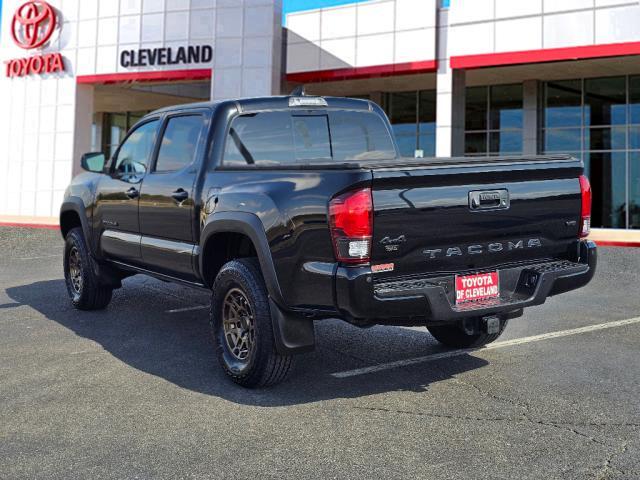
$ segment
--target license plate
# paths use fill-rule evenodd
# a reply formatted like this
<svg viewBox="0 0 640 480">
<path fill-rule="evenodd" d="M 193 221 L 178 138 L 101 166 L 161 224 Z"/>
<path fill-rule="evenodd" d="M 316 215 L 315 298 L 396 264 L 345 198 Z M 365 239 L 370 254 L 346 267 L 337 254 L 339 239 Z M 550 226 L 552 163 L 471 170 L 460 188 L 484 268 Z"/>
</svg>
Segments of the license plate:
<svg viewBox="0 0 640 480">
<path fill-rule="evenodd" d="M 489 272 L 462 276 L 456 276 L 456 304 L 466 303 L 494 298 L 498 298 L 500 294 L 498 272 Z"/>
</svg>

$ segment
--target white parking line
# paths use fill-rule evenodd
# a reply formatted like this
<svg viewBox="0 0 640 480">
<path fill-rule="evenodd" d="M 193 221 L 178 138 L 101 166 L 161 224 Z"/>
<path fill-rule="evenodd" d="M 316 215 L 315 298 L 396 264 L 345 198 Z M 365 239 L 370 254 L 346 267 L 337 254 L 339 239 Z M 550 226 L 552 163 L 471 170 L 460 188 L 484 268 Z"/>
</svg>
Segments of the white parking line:
<svg viewBox="0 0 640 480">
<path fill-rule="evenodd" d="M 167 310 L 166 313 L 178 313 L 192 311 L 205 309 L 209 309 L 209 305 L 201 305 L 199 306 L 188 307 L 184 308 L 178 309 Z"/>
<path fill-rule="evenodd" d="M 59 254 L 52 254 L 54 255 L 49 255 L 30 257 L 19 257 L 16 259 L 21 260 L 36 260 L 54 258 L 62 258 L 63 255 Z"/>
<path fill-rule="evenodd" d="M 640 317 L 577 328 L 515 339 L 492 343 L 482 348 L 456 350 L 444 352 L 426 356 L 390 362 L 362 368 L 333 373 L 331 375 L 336 378 L 346 378 L 412 365 L 448 358 L 464 355 L 475 351 L 490 350 L 525 344 L 591 332 L 619 327 L 636 324 L 640 324 Z"/>
</svg>

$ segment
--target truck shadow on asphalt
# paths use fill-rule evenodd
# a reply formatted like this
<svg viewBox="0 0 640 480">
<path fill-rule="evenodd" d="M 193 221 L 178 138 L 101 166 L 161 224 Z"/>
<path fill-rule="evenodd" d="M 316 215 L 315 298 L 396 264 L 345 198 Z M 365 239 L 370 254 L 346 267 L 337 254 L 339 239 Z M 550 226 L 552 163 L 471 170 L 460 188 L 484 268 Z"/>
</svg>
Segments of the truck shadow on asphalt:
<svg viewBox="0 0 640 480">
<path fill-rule="evenodd" d="M 363 330 L 339 321 L 316 322 L 316 352 L 298 356 L 294 361 L 294 367 L 287 382 L 271 388 L 251 391 L 234 385 L 226 378 L 218 364 L 209 330 L 207 310 L 171 313 L 162 307 L 161 294 L 133 286 L 114 292 L 114 299 L 106 310 L 98 312 L 80 312 L 71 307 L 63 280 L 49 280 L 7 289 L 6 293 L 13 302 L 0 307 L 10 309 L 26 305 L 82 337 L 97 343 L 108 353 L 131 367 L 166 380 L 182 388 L 222 398 L 239 404 L 268 407 L 304 404 L 333 398 L 354 398 L 392 391 L 425 391 L 433 383 L 448 379 L 460 373 L 480 368 L 488 364 L 485 360 L 469 355 L 345 378 L 336 378 L 330 373 L 423 356 L 443 350 L 427 332 L 393 327 L 379 327 Z M 77 361 L 82 362 L 85 357 L 78 356 Z"/>
</svg>

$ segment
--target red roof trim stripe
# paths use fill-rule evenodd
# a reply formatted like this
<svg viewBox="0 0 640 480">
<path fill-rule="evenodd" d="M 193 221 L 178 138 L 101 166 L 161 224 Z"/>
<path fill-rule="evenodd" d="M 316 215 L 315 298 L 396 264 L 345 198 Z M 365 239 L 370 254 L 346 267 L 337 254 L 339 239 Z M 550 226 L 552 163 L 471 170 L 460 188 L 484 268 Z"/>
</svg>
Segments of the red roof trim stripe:
<svg viewBox="0 0 640 480">
<path fill-rule="evenodd" d="M 636 55 L 640 54 L 640 42 L 623 43 L 583 46 L 535 50 L 484 54 L 451 57 L 450 64 L 452 69 L 470 69 L 495 66 L 540 63 L 597 58 Z"/>
<path fill-rule="evenodd" d="M 109 74 L 87 75 L 77 77 L 77 84 L 107 84 L 129 82 L 173 81 L 184 80 L 206 80 L 212 77 L 212 69 L 194 69 L 192 70 L 152 71 L 138 72 L 130 72 Z"/>
<path fill-rule="evenodd" d="M 292 73 L 287 74 L 286 79 L 291 82 L 308 83 L 341 80 L 371 78 L 406 74 L 427 73 L 431 73 L 436 71 L 438 65 L 436 60 L 412 62 L 397 64 L 380 65 L 367 67 L 358 67 L 316 71 Z"/>
</svg>

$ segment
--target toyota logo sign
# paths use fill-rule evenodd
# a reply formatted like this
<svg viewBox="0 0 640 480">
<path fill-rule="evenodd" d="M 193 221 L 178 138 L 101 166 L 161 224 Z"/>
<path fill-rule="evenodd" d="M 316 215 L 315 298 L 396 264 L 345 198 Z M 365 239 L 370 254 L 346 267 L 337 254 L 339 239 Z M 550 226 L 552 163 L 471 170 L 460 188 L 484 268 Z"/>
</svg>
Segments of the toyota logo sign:
<svg viewBox="0 0 640 480">
<path fill-rule="evenodd" d="M 21 48 L 30 50 L 39 48 L 49 42 L 57 26 L 56 10 L 44 0 L 32 0 L 23 4 L 16 10 L 11 23 L 11 35 L 15 43 Z M 40 75 L 57 73 L 66 71 L 62 55 L 58 52 L 41 54 L 37 53 L 24 58 L 5 60 L 5 75 L 10 78 L 27 76 L 36 74 Z"/>
<path fill-rule="evenodd" d="M 11 25 L 11 34 L 14 41 L 18 46 L 24 49 L 33 49 L 43 46 L 51 38 L 56 26 L 56 15 L 54 9 L 47 2 L 40 0 L 33 0 L 25 3 L 19 7 L 14 15 Z"/>
</svg>

